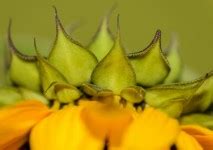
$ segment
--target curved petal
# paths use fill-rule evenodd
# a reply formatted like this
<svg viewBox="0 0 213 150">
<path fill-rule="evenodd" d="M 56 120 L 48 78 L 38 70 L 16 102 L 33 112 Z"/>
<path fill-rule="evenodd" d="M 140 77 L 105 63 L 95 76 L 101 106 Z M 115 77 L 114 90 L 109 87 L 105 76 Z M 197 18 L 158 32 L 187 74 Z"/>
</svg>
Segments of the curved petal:
<svg viewBox="0 0 213 150">
<path fill-rule="evenodd" d="M 174 142 L 180 131 L 179 125 L 177 121 L 174 119 L 170 118 L 165 114 L 164 113 L 157 110 L 155 110 L 151 108 L 146 108 L 135 120 L 129 127 L 124 134 L 125 134 L 123 138 L 121 146 L 119 148 L 113 147 L 109 148 L 112 150 L 130 150 L 128 149 L 135 150 L 169 150 L 171 146 Z"/>
<path fill-rule="evenodd" d="M 178 150 L 203 150 L 203 149 L 199 143 L 197 142 L 195 138 L 186 133 L 187 132 L 182 131 L 178 137 L 176 142 L 176 146 Z"/>
<path fill-rule="evenodd" d="M 130 111 L 123 108 L 119 108 L 118 106 L 111 103 L 105 104 L 107 103 L 102 103 L 94 101 L 92 102 L 87 102 L 83 105 L 85 106 L 82 111 L 81 116 L 84 121 L 85 124 L 94 136 L 99 137 L 97 138 L 105 140 L 108 142 L 105 144 L 116 146 L 120 145 L 121 139 L 123 134 L 128 126 L 129 126 L 133 119 L 132 113 Z"/>
<path fill-rule="evenodd" d="M 73 106 L 74 107 L 68 107 L 64 108 L 42 120 L 39 124 L 34 127 L 31 133 L 30 138 L 30 144 L 31 150 L 82 150 L 86 148 L 88 150 L 99 150 L 103 148 L 104 146 L 104 141 L 103 139 L 99 139 L 92 135 L 86 127 L 82 121 L 80 113 L 81 113 L 82 108 Z"/>
<path fill-rule="evenodd" d="M 50 110 L 42 103 L 38 101 L 32 101 L 26 101 L 11 107 L 0 109 L 0 149 L 17 149 L 21 146 L 27 141 L 28 137 L 28 135 L 32 127 L 39 121 L 51 113 L 51 110 Z"/>
<path fill-rule="evenodd" d="M 213 131 L 206 128 L 200 127 L 202 126 L 194 125 L 184 125 L 186 126 L 182 126 L 182 129 L 189 134 L 195 138 L 200 144 L 203 148 L 205 150 L 212 150 L 213 148 Z"/>
</svg>

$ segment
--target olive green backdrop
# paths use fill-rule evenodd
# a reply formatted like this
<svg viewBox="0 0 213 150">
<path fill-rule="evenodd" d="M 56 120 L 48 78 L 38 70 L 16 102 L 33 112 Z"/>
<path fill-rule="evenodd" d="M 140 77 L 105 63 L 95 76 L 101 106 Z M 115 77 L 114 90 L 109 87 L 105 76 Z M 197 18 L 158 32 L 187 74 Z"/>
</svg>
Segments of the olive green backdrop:
<svg viewBox="0 0 213 150">
<path fill-rule="evenodd" d="M 118 6 L 115 12 L 111 18 L 111 22 L 110 26 L 114 32 L 115 30 L 116 15 L 120 13 L 120 20 L 123 43 L 128 50 L 139 50 L 144 48 L 151 40 L 157 28 L 162 30 L 162 44 L 163 48 L 167 47 L 170 38 L 172 33 L 176 33 L 178 36 L 180 44 L 180 51 L 184 62 L 193 69 L 201 73 L 203 73 L 213 69 L 213 16 L 213 0 L 116 0 L 50 0 L 0 0 L 0 31 L 1 43 L 5 41 L 7 27 L 9 18 L 12 18 L 13 22 L 13 26 L 12 31 L 18 48 L 25 49 L 25 46 L 31 45 L 33 37 L 36 37 L 38 41 L 39 49 L 46 50 L 48 49 L 49 45 L 54 39 L 55 34 L 54 13 L 52 6 L 53 4 L 58 8 L 59 14 L 65 27 L 69 30 L 73 25 L 80 24 L 80 25 L 72 34 L 77 40 L 86 45 L 89 41 L 99 24 L 101 18 L 116 2 Z"/>
</svg>

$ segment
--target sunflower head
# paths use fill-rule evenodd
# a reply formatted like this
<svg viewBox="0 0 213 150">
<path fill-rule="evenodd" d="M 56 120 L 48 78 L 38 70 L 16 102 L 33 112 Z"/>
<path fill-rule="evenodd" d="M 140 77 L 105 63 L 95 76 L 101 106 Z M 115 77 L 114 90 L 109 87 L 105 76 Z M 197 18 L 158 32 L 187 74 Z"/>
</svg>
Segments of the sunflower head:
<svg viewBox="0 0 213 150">
<path fill-rule="evenodd" d="M 36 44 L 36 40 L 34 38 L 35 55 L 29 56 L 20 52 L 13 42 L 11 34 L 11 21 L 8 30 L 8 40 L 11 57 L 8 72 L 8 76 L 10 80 L 10 88 L 0 90 L 0 96 L 5 96 L 5 102 L 0 100 L 0 104 L 12 104 L 18 101 L 27 99 L 32 101 L 26 101 L 10 107 L 3 107 L 0 111 L 0 149 L 19 149 L 24 143 L 28 142 L 31 150 L 53 150 L 64 149 L 83 150 L 81 149 L 96 150 L 106 149 L 115 150 L 171 150 L 175 149 L 186 150 L 193 150 L 212 149 L 213 132 L 200 126 L 188 125 L 181 126 L 180 124 L 190 124 L 199 123 L 205 126 L 213 127 L 206 122 L 207 119 L 201 120 L 205 117 L 213 118 L 208 116 L 213 97 L 213 72 L 210 72 L 195 80 L 191 81 L 183 82 L 180 77 L 183 65 L 179 54 L 177 41 L 173 39 L 170 46 L 167 50 L 162 50 L 161 45 L 161 31 L 157 30 L 153 39 L 147 47 L 138 51 L 127 52 L 122 43 L 121 32 L 118 15 L 117 20 L 117 31 L 114 37 L 110 31 L 108 23 L 110 13 L 104 17 L 94 37 L 88 46 L 84 46 L 72 38 L 65 30 L 59 18 L 56 8 L 54 8 L 55 12 L 56 32 L 56 37 L 48 56 L 43 56 Z M 195 112 L 203 114 L 193 114 L 186 117 L 186 114 Z"/>
<path fill-rule="evenodd" d="M 213 94 L 211 94 L 213 90 L 212 71 L 196 80 L 187 82 L 179 82 L 183 66 L 179 53 L 177 40 L 173 39 L 170 46 L 167 50 L 162 50 L 161 45 L 161 31 L 157 30 L 153 39 L 147 47 L 141 50 L 127 53 L 122 44 L 119 21 L 119 15 L 117 18 L 117 33 L 113 37 L 108 25 L 110 13 L 104 17 L 93 39 L 87 46 L 83 46 L 72 38 L 65 30 L 59 18 L 56 8 L 55 8 L 56 38 L 48 56 L 42 56 L 36 46 L 36 42 L 34 42 L 36 51 L 36 55 L 30 56 L 23 54 L 16 48 L 11 36 L 11 22 L 9 26 L 8 35 L 9 47 L 11 51 L 11 61 L 9 69 L 9 76 L 12 83 L 22 88 L 32 92 L 27 97 L 34 98 L 33 90 L 41 95 L 38 95 L 52 104 L 52 102 L 60 105 L 75 104 L 83 97 L 91 100 L 95 99 L 101 101 L 105 101 L 109 96 L 108 100 L 119 105 L 125 106 L 129 106 L 135 109 L 140 109 L 147 106 L 158 108 L 175 117 L 179 117 L 180 115 L 197 111 L 200 112 L 206 111 L 212 103 Z M 27 95 L 22 94 L 22 98 Z"/>
</svg>

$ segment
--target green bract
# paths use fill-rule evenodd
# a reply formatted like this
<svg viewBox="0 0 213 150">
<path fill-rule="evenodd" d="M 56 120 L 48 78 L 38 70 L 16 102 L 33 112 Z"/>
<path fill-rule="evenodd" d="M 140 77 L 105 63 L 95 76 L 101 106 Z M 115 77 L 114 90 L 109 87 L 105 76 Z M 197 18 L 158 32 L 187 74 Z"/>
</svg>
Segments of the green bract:
<svg viewBox="0 0 213 150">
<path fill-rule="evenodd" d="M 56 24 L 57 34 L 55 42 L 53 48 L 50 53 L 48 59 L 49 63 L 51 64 L 62 73 L 69 83 L 76 86 L 80 86 L 82 83 L 86 82 L 90 82 L 90 78 L 91 74 L 97 63 L 97 59 L 96 58 L 91 52 L 84 48 L 77 42 L 75 41 L 70 37 L 68 35 L 65 31 L 58 17 L 56 11 Z"/>
<path fill-rule="evenodd" d="M 199 124 L 203 126 L 208 128 L 213 129 L 213 116 L 209 114 L 194 113 L 196 114 L 192 114 L 184 116 L 180 119 L 180 122 L 183 124 Z"/>
<path fill-rule="evenodd" d="M 92 74 L 92 82 L 98 86 L 105 89 L 109 89 L 118 94 L 120 93 L 122 89 L 127 87 L 130 86 L 136 85 L 135 74 L 133 69 L 129 62 L 129 61 L 122 46 L 121 46 L 119 26 L 118 24 L 117 38 L 116 39 L 113 47 L 108 53 L 98 64 L 94 70 Z"/>
<path fill-rule="evenodd" d="M 134 69 L 135 70 L 137 83 L 143 86 L 149 87 L 157 84 L 162 83 L 169 73 L 170 69 L 168 62 L 161 49 L 161 32 L 162 31 L 158 30 L 153 40 L 148 47 L 143 50 L 139 52 L 129 54 L 128 56 Z"/>
<path fill-rule="evenodd" d="M 40 89 L 40 79 L 38 69 L 36 65 L 36 61 L 35 57 L 31 57 L 21 54 L 16 48 L 12 41 L 11 36 L 11 21 L 8 30 L 8 39 L 11 52 L 11 61 L 9 73 L 11 79 L 15 84 L 28 88 L 32 90 L 39 91 Z M 33 84 L 32 82 L 33 80 Z"/>
<path fill-rule="evenodd" d="M 0 107 L 5 105 L 9 105 L 25 100 L 31 100 L 35 99 L 40 101 L 46 104 L 48 104 L 48 100 L 40 93 L 24 88 L 20 87 L 19 88 L 9 87 L 3 87 L 1 88 L 0 89 Z"/>
<path fill-rule="evenodd" d="M 38 54 L 37 60 L 38 58 L 38 66 L 40 73 L 42 85 L 43 91 L 46 96 L 50 99 L 55 99 L 56 97 L 54 90 L 54 85 L 58 83 L 67 83 L 67 82 L 64 76 L 46 60 L 40 56 Z"/>
<path fill-rule="evenodd" d="M 169 103 L 179 103 L 182 107 L 182 113 L 190 113 L 196 111 L 204 111 L 211 105 L 213 97 L 213 83 L 212 81 L 213 77 L 213 73 L 211 72 L 202 77 L 195 81 L 191 82 L 174 84 L 166 85 L 162 85 L 147 89 L 146 91 L 146 95 L 145 99 L 148 104 L 155 107 L 159 107 L 159 108 L 163 107 Z"/>
<path fill-rule="evenodd" d="M 134 86 L 135 87 L 131 87 L 125 88 L 123 89 L 120 94 L 122 98 L 124 98 L 127 102 L 134 103 L 139 103 L 143 101 L 144 99 L 145 91 L 142 87 L 138 87 Z"/>
<path fill-rule="evenodd" d="M 170 71 L 164 82 L 165 83 L 170 83 L 178 81 L 180 74 L 181 76 L 182 68 L 182 63 L 178 48 L 178 43 L 175 37 L 174 36 L 169 47 L 167 57 L 170 67 L 171 70 Z"/>
<path fill-rule="evenodd" d="M 89 45 L 88 48 L 97 58 L 99 61 L 103 59 L 107 54 L 112 47 L 114 42 L 111 34 L 108 27 L 108 17 L 105 17 L 102 22 L 99 28 L 99 29 L 96 33 L 93 39 Z"/>
</svg>

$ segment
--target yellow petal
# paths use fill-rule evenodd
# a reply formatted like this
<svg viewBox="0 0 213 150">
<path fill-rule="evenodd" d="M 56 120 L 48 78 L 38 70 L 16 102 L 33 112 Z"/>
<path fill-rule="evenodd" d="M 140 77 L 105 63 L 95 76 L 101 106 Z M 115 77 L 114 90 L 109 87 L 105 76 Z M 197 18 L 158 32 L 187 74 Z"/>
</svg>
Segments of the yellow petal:
<svg viewBox="0 0 213 150">
<path fill-rule="evenodd" d="M 155 110 L 151 108 L 147 108 L 141 113 L 129 127 L 124 134 L 125 134 L 123 138 L 122 144 L 119 148 L 117 147 L 111 147 L 112 150 L 142 150 L 169 150 L 171 146 L 174 142 L 180 131 L 179 125 L 177 121 L 174 119 L 170 118 L 165 114 L 164 113 L 157 110 Z"/>
<path fill-rule="evenodd" d="M 182 131 L 178 137 L 176 144 L 177 149 L 180 150 L 203 150 L 203 149 L 198 142 L 197 142 L 195 138 L 186 133 L 187 132 Z"/>
<path fill-rule="evenodd" d="M 0 112 L 0 149 L 17 149 L 27 141 L 27 138 L 28 134 L 33 126 L 39 121 L 48 115 L 51 111 L 42 103 L 38 101 L 26 101 L 24 102 L 11 107 L 1 109 Z"/>
<path fill-rule="evenodd" d="M 186 132 L 194 137 L 200 144 L 203 148 L 205 150 L 212 150 L 213 148 L 213 131 L 206 128 L 201 127 L 197 125 L 185 125 L 187 126 L 183 126 L 182 129 Z"/>
<path fill-rule="evenodd" d="M 34 127 L 30 136 L 30 144 L 31 150 L 82 150 L 86 148 L 86 150 L 99 150 L 103 148 L 104 146 L 104 141 L 103 139 L 99 139 L 93 136 L 88 129 L 84 124 L 80 116 L 81 108 L 72 106 L 73 107 L 68 107 L 64 108 L 42 120 L 39 124 Z"/>
<path fill-rule="evenodd" d="M 182 129 L 183 130 L 189 134 L 194 135 L 213 135 L 213 131 L 206 128 L 204 128 L 198 125 L 184 125 L 181 127 Z"/>
<path fill-rule="evenodd" d="M 111 103 L 105 104 L 107 103 L 102 103 L 94 101 L 93 102 L 89 102 L 84 104 L 85 108 L 82 111 L 82 115 L 81 115 L 84 122 L 93 134 L 93 135 L 102 139 L 106 140 L 108 145 L 111 145 L 116 146 L 120 145 L 121 139 L 122 136 L 126 129 L 132 121 L 133 119 L 132 114 L 131 112 L 127 110 L 114 105 Z"/>
</svg>

